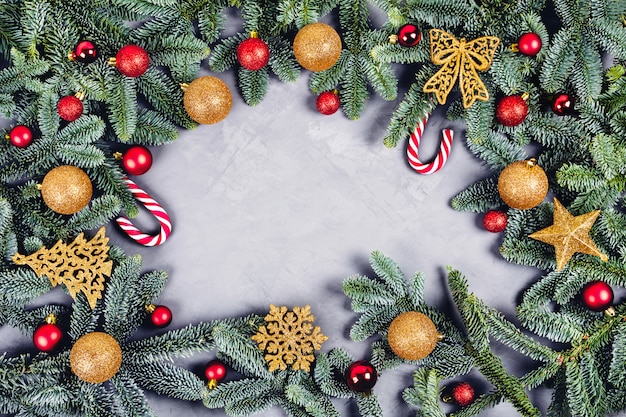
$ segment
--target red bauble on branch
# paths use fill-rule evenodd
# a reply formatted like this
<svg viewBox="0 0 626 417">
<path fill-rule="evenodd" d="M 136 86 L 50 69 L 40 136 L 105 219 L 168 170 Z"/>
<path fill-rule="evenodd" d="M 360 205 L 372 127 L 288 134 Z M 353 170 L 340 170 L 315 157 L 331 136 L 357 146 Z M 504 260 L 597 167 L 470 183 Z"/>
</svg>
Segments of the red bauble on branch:
<svg viewBox="0 0 626 417">
<path fill-rule="evenodd" d="M 150 304 L 146 306 L 146 310 L 150 315 L 150 320 L 153 325 L 158 328 L 163 328 L 168 326 L 171 322 L 173 317 L 171 311 L 168 307 L 163 305 L 158 305 Z"/>
<path fill-rule="evenodd" d="M 498 103 L 496 109 L 496 117 L 499 123 L 505 126 L 512 127 L 517 126 L 523 122 L 528 114 L 529 110 L 527 102 L 527 95 L 512 95 L 503 97 Z"/>
<path fill-rule="evenodd" d="M 79 62 L 88 64 L 94 62 L 97 58 L 98 55 L 96 46 L 92 42 L 84 40 L 80 42 L 76 45 L 75 49 L 68 54 L 68 58 Z"/>
<path fill-rule="evenodd" d="M 252 32 L 249 38 L 241 42 L 236 49 L 236 54 L 238 62 L 246 69 L 253 71 L 261 69 L 269 62 L 270 54 L 269 48 L 266 42 L 259 38 L 257 32 Z"/>
<path fill-rule="evenodd" d="M 540 37 L 535 33 L 530 32 L 524 34 L 519 38 L 517 47 L 522 54 L 529 56 L 536 56 L 540 51 L 542 47 L 542 42 Z"/>
<path fill-rule="evenodd" d="M 499 210 L 492 210 L 484 214 L 483 220 L 483 225 L 486 230 L 493 233 L 497 233 L 501 232 L 505 230 L 508 222 L 508 218 L 507 213 Z"/>
<path fill-rule="evenodd" d="M 60 328 L 56 324 L 56 318 L 52 313 L 46 317 L 46 323 L 38 327 L 33 334 L 33 342 L 40 351 L 49 352 L 53 350 L 58 344 L 61 341 L 63 334 Z"/>
<path fill-rule="evenodd" d="M 132 175 L 141 175 L 147 172 L 151 168 L 153 160 L 150 150 L 144 146 L 140 145 L 132 146 L 122 157 L 119 153 L 114 154 L 117 158 L 121 157 L 123 167 L 127 174 Z"/>
<path fill-rule="evenodd" d="M 81 98 L 84 96 L 80 93 L 76 94 L 78 95 L 73 95 L 62 97 L 59 101 L 57 105 L 57 112 L 62 119 L 66 121 L 71 122 L 76 120 L 82 115 L 84 108 Z"/>
<path fill-rule="evenodd" d="M 459 382 L 453 386 L 451 394 L 451 399 L 457 404 L 462 407 L 464 407 L 470 404 L 474 401 L 475 397 L 475 393 L 473 387 L 467 382 Z"/>
<path fill-rule="evenodd" d="M 116 66 L 120 73 L 128 77 L 134 78 L 143 75 L 148 69 L 150 62 L 149 56 L 145 49 L 137 45 L 131 44 L 123 47 L 118 51 L 115 58 L 109 59 L 109 64 Z"/>
<path fill-rule="evenodd" d="M 20 148 L 25 148 L 29 146 L 32 142 L 33 137 L 32 132 L 27 126 L 21 125 L 16 125 L 10 132 L 7 137 L 13 146 Z"/>
<path fill-rule="evenodd" d="M 350 390 L 357 392 L 370 392 L 375 385 L 376 384 L 378 375 L 376 370 L 372 364 L 364 360 L 360 360 L 352 363 L 347 369 L 345 374 L 346 382 Z"/>
<path fill-rule="evenodd" d="M 319 112 L 324 115 L 330 115 L 335 113 L 339 109 L 340 105 L 340 101 L 337 89 L 332 91 L 327 91 L 323 92 L 317 97 L 316 102 L 316 107 Z"/>
<path fill-rule="evenodd" d="M 217 386 L 218 382 L 222 381 L 227 375 L 227 371 L 226 367 L 222 361 L 216 359 L 208 363 L 205 369 L 205 375 L 208 381 L 208 388 L 213 389 Z"/>
<path fill-rule="evenodd" d="M 415 25 L 411 24 L 404 24 L 399 30 L 397 35 L 392 35 L 389 39 L 391 43 L 398 43 L 404 47 L 411 47 L 415 46 L 420 43 L 421 37 L 421 32 L 419 28 Z"/>
<path fill-rule="evenodd" d="M 565 93 L 557 93 L 553 98 L 551 102 L 551 108 L 554 113 L 560 116 L 571 115 L 574 113 L 574 108 L 575 102 L 573 98 L 569 94 Z"/>
<path fill-rule="evenodd" d="M 614 294 L 612 288 L 605 282 L 596 280 L 588 283 L 582 288 L 582 300 L 586 307 L 594 311 L 604 311 L 612 306 L 614 298 Z"/>
</svg>

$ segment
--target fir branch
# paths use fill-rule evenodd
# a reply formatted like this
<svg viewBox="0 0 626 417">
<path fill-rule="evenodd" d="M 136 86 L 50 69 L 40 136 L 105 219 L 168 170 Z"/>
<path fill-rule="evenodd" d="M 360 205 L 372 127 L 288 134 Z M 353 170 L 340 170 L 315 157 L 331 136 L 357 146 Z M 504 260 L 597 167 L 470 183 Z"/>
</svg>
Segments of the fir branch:
<svg viewBox="0 0 626 417">
<path fill-rule="evenodd" d="M 455 210 L 477 212 L 484 212 L 502 205 L 502 201 L 499 195 L 497 185 L 497 177 L 490 177 L 477 182 L 471 185 L 465 190 L 456 195 L 451 201 L 451 205 Z"/>
<path fill-rule="evenodd" d="M 404 390 L 402 396 L 406 403 L 417 407 L 417 416 L 424 417 L 444 417 L 445 413 L 441 410 L 440 403 L 440 384 L 441 378 L 435 369 L 421 368 L 414 372 L 413 378 L 414 386 Z"/>
<path fill-rule="evenodd" d="M 196 401 L 201 400 L 206 397 L 208 388 L 195 374 L 185 369 L 168 362 L 162 362 L 158 363 L 149 363 L 143 364 L 138 370 L 133 367 L 126 367 L 129 375 L 139 385 L 144 388 L 170 397 L 188 401 Z"/>
</svg>

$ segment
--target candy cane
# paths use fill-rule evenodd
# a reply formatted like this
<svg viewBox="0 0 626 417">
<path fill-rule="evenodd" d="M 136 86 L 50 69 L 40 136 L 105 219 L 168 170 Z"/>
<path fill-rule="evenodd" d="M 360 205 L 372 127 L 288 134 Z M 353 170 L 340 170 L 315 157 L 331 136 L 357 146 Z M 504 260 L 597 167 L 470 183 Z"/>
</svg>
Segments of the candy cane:
<svg viewBox="0 0 626 417">
<path fill-rule="evenodd" d="M 171 233 L 172 227 L 169 216 L 165 210 L 153 198 L 140 188 L 131 180 L 126 177 L 123 180 L 130 190 L 134 198 L 140 202 L 158 221 L 160 225 L 160 233 L 156 235 L 149 235 L 142 232 L 134 226 L 127 217 L 121 216 L 116 219 L 117 223 L 124 232 L 131 238 L 140 244 L 146 246 L 158 246 L 165 242 Z"/>
<path fill-rule="evenodd" d="M 425 113 L 424 118 L 419 121 L 413 132 L 410 136 L 407 151 L 408 160 L 411 167 L 420 174 L 431 174 L 438 171 L 445 165 L 450 153 L 453 141 L 453 136 L 454 132 L 450 129 L 442 129 L 442 139 L 439 151 L 434 160 L 429 163 L 422 163 L 418 158 L 418 149 L 427 121 L 429 117 L 429 113 Z"/>
</svg>

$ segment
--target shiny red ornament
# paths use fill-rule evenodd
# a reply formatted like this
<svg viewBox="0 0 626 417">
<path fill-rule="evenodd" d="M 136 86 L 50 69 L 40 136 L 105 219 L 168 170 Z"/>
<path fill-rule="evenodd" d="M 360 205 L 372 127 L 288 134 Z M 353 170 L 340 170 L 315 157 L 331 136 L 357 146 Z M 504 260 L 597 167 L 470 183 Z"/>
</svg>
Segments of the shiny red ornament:
<svg viewBox="0 0 626 417">
<path fill-rule="evenodd" d="M 416 46 L 420 42 L 421 38 L 421 32 L 419 28 L 415 25 L 411 24 L 404 24 L 399 30 L 397 36 L 397 41 L 401 46 L 406 47 L 411 47 Z"/>
<path fill-rule="evenodd" d="M 81 116 L 83 112 L 84 108 L 82 101 L 77 97 L 72 95 L 63 97 L 59 101 L 57 107 L 57 111 L 60 117 L 64 120 L 69 122 L 77 120 Z"/>
<path fill-rule="evenodd" d="M 605 282 L 596 280 L 588 283 L 582 288 L 582 300 L 586 307 L 593 311 L 604 311 L 613 305 L 614 295 L 612 288 Z"/>
<path fill-rule="evenodd" d="M 492 210 L 484 214 L 483 220 L 483 225 L 486 230 L 493 233 L 497 233 L 501 232 L 505 230 L 508 222 L 508 218 L 507 213 L 499 210 Z"/>
<path fill-rule="evenodd" d="M 530 56 L 536 56 L 540 51 L 542 47 L 542 42 L 540 37 L 535 33 L 526 33 L 521 36 L 518 41 L 518 46 L 519 52 L 525 55 Z"/>
<path fill-rule="evenodd" d="M 560 116 L 568 115 L 572 115 L 574 112 L 574 100 L 569 94 L 563 93 L 557 93 L 553 98 L 551 102 L 551 108 L 554 113 Z"/>
<path fill-rule="evenodd" d="M 529 111 L 528 105 L 525 99 L 521 95 L 504 96 L 498 103 L 496 109 L 496 118 L 500 124 L 510 127 L 517 126 L 523 122 L 527 116 Z"/>
<path fill-rule="evenodd" d="M 166 306 L 162 305 L 156 306 L 149 306 L 149 310 L 152 310 L 150 314 L 150 320 L 152 324 L 156 327 L 161 328 L 167 327 L 171 323 L 172 319 L 172 313 L 170 309 Z"/>
<path fill-rule="evenodd" d="M 266 42 L 256 37 L 251 37 L 246 39 L 239 44 L 236 50 L 237 59 L 241 66 L 248 70 L 255 71 L 263 68 L 268 63 L 270 56 L 270 51 Z"/>
<path fill-rule="evenodd" d="M 132 147 L 126 152 L 122 158 L 122 163 L 125 171 L 130 175 L 141 175 L 147 172 L 151 168 L 153 160 L 150 150 L 144 146 L 140 145 L 137 145 Z"/>
<path fill-rule="evenodd" d="M 63 336 L 61 329 L 56 324 L 56 319 L 53 315 L 49 315 L 46 319 L 46 323 L 38 327 L 33 334 L 33 342 L 40 351 L 49 352 L 53 350 L 60 342 Z"/>
<path fill-rule="evenodd" d="M 131 44 L 123 47 L 117 52 L 116 56 L 113 60 L 109 61 L 116 66 L 120 73 L 128 77 L 134 78 L 143 75 L 148 69 L 150 62 L 149 56 L 146 50 L 138 45 Z"/>
<path fill-rule="evenodd" d="M 33 136 L 32 131 L 27 126 L 21 125 L 17 125 L 11 130 L 7 136 L 13 146 L 20 148 L 25 148 L 29 146 L 32 142 Z"/>
<path fill-rule="evenodd" d="M 208 385 L 210 389 L 214 389 L 217 385 L 217 383 L 221 381 L 225 378 L 227 374 L 227 370 L 225 365 L 221 361 L 216 359 L 208 363 L 205 369 L 205 375 L 208 381 Z"/>
<path fill-rule="evenodd" d="M 335 113 L 339 109 L 340 105 L 340 101 L 337 90 L 327 91 L 323 92 L 317 97 L 316 102 L 316 107 L 319 113 L 326 115 L 330 115 Z"/>
<path fill-rule="evenodd" d="M 365 360 L 361 360 L 352 363 L 347 369 L 345 374 L 346 382 L 350 390 L 357 392 L 370 392 L 375 385 L 377 381 L 378 374 L 373 365 Z"/>
<path fill-rule="evenodd" d="M 97 59 L 98 55 L 96 46 L 92 42 L 84 40 L 78 43 L 75 48 L 73 52 L 70 52 L 69 56 L 70 60 L 74 60 L 79 62 L 88 64 L 93 62 Z"/>
<path fill-rule="evenodd" d="M 452 387 L 452 392 L 451 396 L 455 403 L 462 407 L 464 407 L 470 404 L 474 401 L 475 397 L 475 393 L 473 387 L 467 382 L 459 382 Z"/>
</svg>

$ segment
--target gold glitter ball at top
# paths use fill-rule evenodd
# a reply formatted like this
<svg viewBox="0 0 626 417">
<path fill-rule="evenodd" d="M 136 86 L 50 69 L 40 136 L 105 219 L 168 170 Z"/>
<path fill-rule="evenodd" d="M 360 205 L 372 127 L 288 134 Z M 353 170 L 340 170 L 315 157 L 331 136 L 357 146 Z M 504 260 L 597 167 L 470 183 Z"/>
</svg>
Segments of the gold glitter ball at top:
<svg viewBox="0 0 626 417">
<path fill-rule="evenodd" d="M 421 313 L 413 311 L 409 311 L 401 314 L 392 321 L 388 329 L 388 342 L 393 352 L 402 359 L 409 360 L 419 360 L 424 358 L 430 354 L 435 347 L 439 337 L 436 327 L 429 317 Z"/>
<path fill-rule="evenodd" d="M 41 188 L 42 197 L 46 205 L 52 210 L 60 214 L 68 215 L 76 213 L 86 207 L 91 199 L 92 195 L 92 184 L 90 179 L 84 171 L 76 166 L 64 165 L 55 168 L 48 172 L 42 181 Z"/>
<path fill-rule="evenodd" d="M 70 367 L 72 372 L 80 379 L 86 382 L 97 384 L 107 381 L 113 377 L 118 371 L 122 362 L 122 352 L 119 343 L 111 336 L 103 332 L 94 332 L 83 335 L 75 342 L 70 352 Z"/>
<path fill-rule="evenodd" d="M 317 22 L 309 24 L 301 28 L 296 35 L 294 40 L 293 47 L 294 54 L 297 61 L 301 66 L 308 70 L 315 72 L 323 71 L 332 67 L 338 60 L 341 54 L 342 48 L 341 38 L 334 28 L 326 24 Z"/>
<path fill-rule="evenodd" d="M 501 173 L 498 180 L 498 190 L 501 198 L 509 207 L 522 210 L 533 208 L 538 205 L 543 201 L 547 194 L 549 187 L 547 175 L 544 171 L 537 163 L 535 159 L 516 161 L 506 167 Z"/>
<path fill-rule="evenodd" d="M 189 84 L 183 86 L 184 91 L 183 104 L 188 115 L 195 121 L 201 124 L 215 124 L 226 118 L 230 111 L 232 106 L 232 94 L 227 84 L 217 77 L 209 76 L 203 76 L 196 79 Z"/>
</svg>

